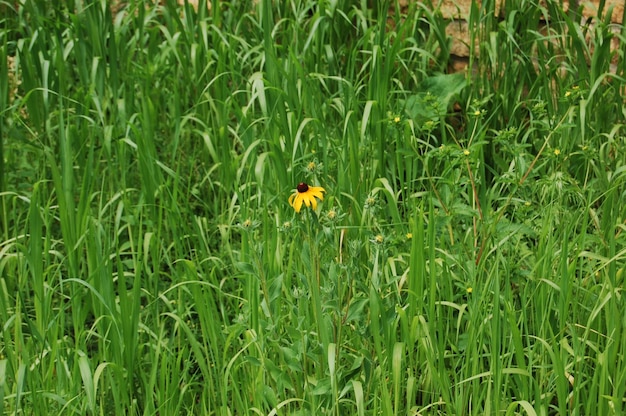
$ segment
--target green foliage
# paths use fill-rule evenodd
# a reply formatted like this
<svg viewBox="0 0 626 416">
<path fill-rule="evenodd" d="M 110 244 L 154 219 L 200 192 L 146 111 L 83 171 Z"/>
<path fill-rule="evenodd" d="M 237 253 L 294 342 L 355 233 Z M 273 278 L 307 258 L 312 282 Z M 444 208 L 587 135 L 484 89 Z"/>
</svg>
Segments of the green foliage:
<svg viewBox="0 0 626 416">
<path fill-rule="evenodd" d="M 213 2 L 211 9 L 131 0 L 112 9 L 107 2 L 41 1 L 0 2 L 4 30 L 0 32 L 0 398 L 1 414 L 212 415 L 345 415 L 622 414 L 626 408 L 626 309 L 623 296 L 626 244 L 624 196 L 626 192 L 624 109 L 626 30 L 611 24 L 608 9 L 592 24 L 581 25 L 577 11 L 564 12 L 559 1 L 510 0 L 498 9 L 493 1 L 473 2 L 469 23 L 471 56 L 467 74 L 446 74 L 451 57 L 446 18 L 431 5 L 414 2 L 402 11 L 396 2 L 349 1 Z M 305 206 L 298 215 L 287 201 L 300 181 L 326 189 L 316 212 Z"/>
</svg>

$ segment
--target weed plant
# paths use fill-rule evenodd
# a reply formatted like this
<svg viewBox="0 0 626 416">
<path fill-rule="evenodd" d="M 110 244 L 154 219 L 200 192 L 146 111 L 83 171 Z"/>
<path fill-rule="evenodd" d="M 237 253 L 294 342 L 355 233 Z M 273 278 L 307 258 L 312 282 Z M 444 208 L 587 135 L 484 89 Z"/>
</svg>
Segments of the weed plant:
<svg viewBox="0 0 626 416">
<path fill-rule="evenodd" d="M 610 22 L 611 11 L 601 0 L 597 20 L 580 25 L 579 9 L 565 10 L 559 1 L 509 0 L 497 8 L 493 1 L 473 2 L 469 22 L 471 56 L 467 73 L 449 74 L 451 44 L 444 19 L 435 5 L 412 1 L 406 10 L 389 1 L 213 1 L 211 9 L 134 0 L 112 7 L 107 1 L 1 1 L 0 74 L 0 415 L 622 415 L 626 410 L 626 309 L 623 290 L 626 255 L 626 144 L 624 94 L 626 87 L 626 29 Z M 326 189 L 316 211 L 306 206 L 297 214 L 287 201 L 301 181 Z"/>
</svg>

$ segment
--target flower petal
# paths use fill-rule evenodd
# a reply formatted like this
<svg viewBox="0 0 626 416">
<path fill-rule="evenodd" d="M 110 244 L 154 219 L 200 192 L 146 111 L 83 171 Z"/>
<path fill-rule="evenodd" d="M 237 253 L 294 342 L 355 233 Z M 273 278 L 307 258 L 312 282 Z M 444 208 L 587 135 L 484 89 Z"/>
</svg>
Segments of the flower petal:
<svg viewBox="0 0 626 416">
<path fill-rule="evenodd" d="M 304 202 L 308 208 L 309 207 L 311 206 L 311 201 L 312 197 L 307 192 L 302 194 L 301 193 L 301 197 Z"/>
<path fill-rule="evenodd" d="M 321 200 L 323 200 L 323 193 L 317 190 L 312 190 L 311 192 L 310 190 L 311 197 L 316 197 L 320 199 Z"/>
<path fill-rule="evenodd" d="M 298 213 L 299 213 L 301 209 L 303 201 L 303 199 L 301 195 L 299 194 L 297 195 L 296 195 L 293 206 L 297 214 Z"/>
<path fill-rule="evenodd" d="M 326 192 L 324 188 L 320 187 L 309 187 L 309 191 L 312 192 L 314 192 L 320 194 L 324 192 Z"/>
</svg>

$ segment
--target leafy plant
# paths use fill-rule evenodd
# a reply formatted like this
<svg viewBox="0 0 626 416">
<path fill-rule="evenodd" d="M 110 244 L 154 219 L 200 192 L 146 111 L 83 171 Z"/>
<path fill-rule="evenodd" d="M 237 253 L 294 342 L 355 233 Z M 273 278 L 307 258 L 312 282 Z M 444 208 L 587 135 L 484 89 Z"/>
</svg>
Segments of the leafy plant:
<svg viewBox="0 0 626 416">
<path fill-rule="evenodd" d="M 625 252 L 623 196 L 626 188 L 623 101 L 626 33 L 602 6 L 595 24 L 581 24 L 577 10 L 565 11 L 557 1 L 510 0 L 497 8 L 495 2 L 471 3 L 468 72 L 446 74 L 451 59 L 446 20 L 435 4 L 381 2 L 372 7 L 365 1 L 212 2 L 212 7 L 133 1 L 111 7 L 105 2 L 2 2 L 4 30 L 0 34 L 0 94 L 0 414 L 355 414 L 360 415 L 621 414 L 626 406 L 625 307 L 622 293 Z M 296 212 L 288 196 L 307 190 L 298 183 L 324 188 Z"/>
</svg>

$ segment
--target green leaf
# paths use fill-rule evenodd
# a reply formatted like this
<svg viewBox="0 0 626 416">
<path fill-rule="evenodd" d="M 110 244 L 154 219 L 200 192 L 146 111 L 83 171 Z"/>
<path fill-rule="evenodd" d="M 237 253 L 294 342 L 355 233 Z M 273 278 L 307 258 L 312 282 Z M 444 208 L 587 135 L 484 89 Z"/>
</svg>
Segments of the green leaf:
<svg viewBox="0 0 626 416">
<path fill-rule="evenodd" d="M 444 117 L 447 113 L 452 100 L 459 95 L 467 83 L 465 76 L 460 73 L 455 74 L 440 74 L 427 78 L 421 82 L 418 88 L 418 93 L 410 96 L 406 101 L 405 108 L 406 113 L 414 120 L 419 123 L 429 120 L 435 120 Z"/>
</svg>

